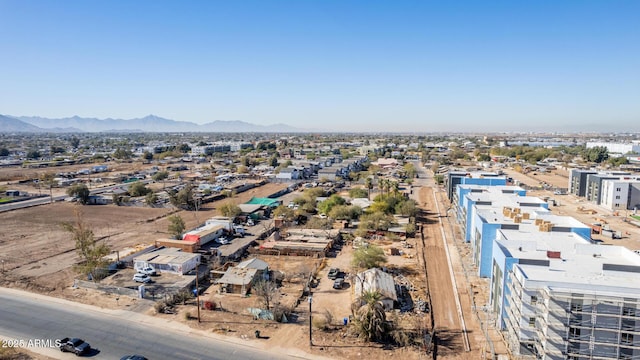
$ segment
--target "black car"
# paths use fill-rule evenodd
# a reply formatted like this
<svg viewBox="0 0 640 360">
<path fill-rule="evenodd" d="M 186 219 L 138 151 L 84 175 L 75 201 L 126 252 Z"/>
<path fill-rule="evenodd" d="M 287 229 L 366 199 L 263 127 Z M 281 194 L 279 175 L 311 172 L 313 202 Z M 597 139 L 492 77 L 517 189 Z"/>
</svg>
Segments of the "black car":
<svg viewBox="0 0 640 360">
<path fill-rule="evenodd" d="M 141 355 L 126 355 L 128 356 L 124 356 L 119 360 L 148 360 L 147 358 Z"/>
</svg>

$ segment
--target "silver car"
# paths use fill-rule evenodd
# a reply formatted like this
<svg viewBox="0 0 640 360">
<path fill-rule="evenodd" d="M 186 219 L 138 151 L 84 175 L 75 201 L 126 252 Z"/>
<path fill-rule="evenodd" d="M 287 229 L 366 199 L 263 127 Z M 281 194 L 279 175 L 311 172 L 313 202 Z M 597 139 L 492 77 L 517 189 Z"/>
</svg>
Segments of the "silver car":
<svg viewBox="0 0 640 360">
<path fill-rule="evenodd" d="M 133 281 L 143 283 L 148 283 L 152 282 L 152 280 L 150 276 L 146 274 L 138 273 L 136 273 L 133 277 Z"/>
</svg>

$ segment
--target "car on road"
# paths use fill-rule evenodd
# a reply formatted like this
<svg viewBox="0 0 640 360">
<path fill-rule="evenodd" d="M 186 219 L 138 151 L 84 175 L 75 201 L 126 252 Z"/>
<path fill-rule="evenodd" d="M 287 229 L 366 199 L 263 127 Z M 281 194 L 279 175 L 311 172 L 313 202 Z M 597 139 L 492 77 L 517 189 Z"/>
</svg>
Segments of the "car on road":
<svg viewBox="0 0 640 360">
<path fill-rule="evenodd" d="M 328 278 L 332 280 L 336 280 L 338 277 L 340 273 L 340 269 L 338 268 L 331 268 L 328 273 Z"/>
<path fill-rule="evenodd" d="M 342 289 L 344 284 L 344 278 L 336 278 L 334 282 L 333 287 L 335 289 Z"/>
<path fill-rule="evenodd" d="M 90 344 L 85 342 L 79 338 L 67 338 L 69 337 L 61 339 L 59 347 L 60 351 L 65 352 L 73 352 L 77 356 L 88 353 L 91 349 Z"/>
<path fill-rule="evenodd" d="M 149 283 L 153 281 L 149 275 L 141 273 L 135 273 L 132 280 L 136 282 L 145 283 Z"/>
<path fill-rule="evenodd" d="M 148 360 L 147 358 L 141 355 L 125 355 L 127 356 L 123 356 L 120 360 Z"/>
</svg>

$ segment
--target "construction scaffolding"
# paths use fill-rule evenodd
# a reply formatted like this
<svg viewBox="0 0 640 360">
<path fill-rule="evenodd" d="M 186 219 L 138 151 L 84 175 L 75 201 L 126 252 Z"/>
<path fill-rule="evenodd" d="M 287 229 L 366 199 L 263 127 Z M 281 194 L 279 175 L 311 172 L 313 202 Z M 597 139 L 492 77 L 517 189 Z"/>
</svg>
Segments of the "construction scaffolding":
<svg viewBox="0 0 640 360">
<path fill-rule="evenodd" d="M 511 276 L 507 287 L 509 291 L 506 301 L 506 314 L 505 319 L 508 345 L 514 354 L 518 354 L 520 358 L 551 359 L 640 359 L 640 299 L 606 294 L 591 293 L 574 289 L 556 289 L 549 287 L 538 289 L 533 294 L 530 289 L 525 289 L 515 276 Z"/>
</svg>

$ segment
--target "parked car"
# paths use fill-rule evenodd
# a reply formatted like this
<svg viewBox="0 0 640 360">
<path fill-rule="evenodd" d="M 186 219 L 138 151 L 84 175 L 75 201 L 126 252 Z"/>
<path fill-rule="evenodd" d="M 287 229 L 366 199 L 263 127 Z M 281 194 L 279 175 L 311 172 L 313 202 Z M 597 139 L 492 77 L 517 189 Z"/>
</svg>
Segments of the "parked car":
<svg viewBox="0 0 640 360">
<path fill-rule="evenodd" d="M 329 270 L 328 277 L 328 278 L 332 280 L 336 280 L 338 277 L 340 273 L 340 269 L 338 268 L 332 268 Z"/>
<path fill-rule="evenodd" d="M 336 278 L 334 282 L 333 287 L 335 289 L 342 289 L 344 284 L 344 278 Z"/>
<path fill-rule="evenodd" d="M 152 267 L 150 266 L 146 266 L 148 267 L 137 268 L 136 270 L 138 273 L 145 274 L 150 276 L 154 276 L 158 274 L 157 273 L 156 270 Z"/>
<path fill-rule="evenodd" d="M 90 344 L 85 342 L 81 339 L 77 338 L 70 338 L 66 337 L 68 338 L 63 338 L 60 342 L 59 349 L 63 352 L 73 352 L 77 356 L 88 353 L 91 349 Z"/>
<path fill-rule="evenodd" d="M 220 237 L 215 240 L 215 241 L 220 244 L 225 245 L 223 244 L 228 244 L 229 242 L 226 237 Z"/>
<path fill-rule="evenodd" d="M 133 277 L 133 281 L 143 283 L 148 283 L 152 282 L 152 280 L 150 276 L 146 274 L 140 273 L 136 273 Z"/>
</svg>

